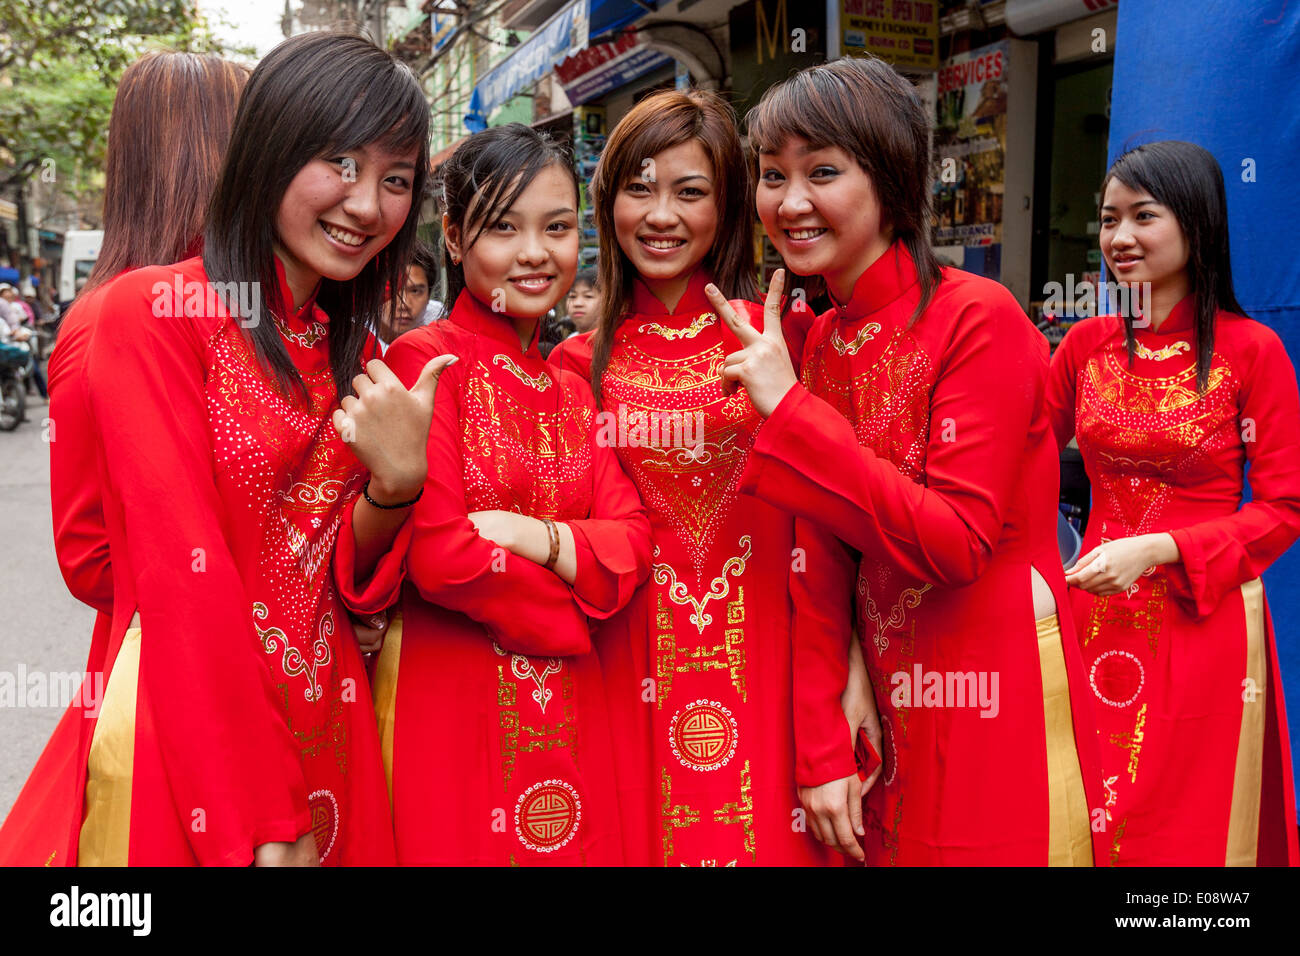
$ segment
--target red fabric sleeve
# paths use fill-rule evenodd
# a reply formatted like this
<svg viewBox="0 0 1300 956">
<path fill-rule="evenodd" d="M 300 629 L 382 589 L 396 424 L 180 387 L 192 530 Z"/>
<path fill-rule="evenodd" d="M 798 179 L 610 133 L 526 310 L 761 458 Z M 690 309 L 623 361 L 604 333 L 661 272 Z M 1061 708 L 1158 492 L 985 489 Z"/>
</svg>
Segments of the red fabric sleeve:
<svg viewBox="0 0 1300 956">
<path fill-rule="evenodd" d="M 83 362 L 90 335 L 90 325 L 83 321 L 79 302 L 65 319 L 56 351 L 49 364 L 50 480 L 54 544 L 60 570 L 72 596 L 104 613 L 112 612 L 113 598 L 112 568 L 100 486 L 96 434 L 87 404 Z"/>
<path fill-rule="evenodd" d="M 649 521 L 637 490 L 622 470 L 615 451 L 597 439 L 593 444 L 593 469 L 594 495 L 590 518 L 567 522 L 574 535 L 577 561 L 577 574 L 572 589 L 574 599 L 586 615 L 598 619 L 608 618 L 626 605 L 649 573 L 651 546 Z"/>
<path fill-rule="evenodd" d="M 501 648 L 535 656 L 563 656 L 585 653 L 592 648 L 587 618 L 577 603 L 569 586 L 551 570 L 509 551 L 480 536 L 469 519 L 464 493 L 459 394 L 465 368 L 458 363 L 445 371 L 438 385 L 428 447 L 428 474 L 422 499 L 413 509 L 413 529 L 406 559 L 406 576 L 425 600 L 479 621 Z M 444 352 L 440 338 L 419 336 L 419 345 L 409 336 L 398 339 L 386 354 L 386 363 L 409 388 L 429 360 Z"/>
<path fill-rule="evenodd" d="M 1239 423 L 1249 464 L 1248 477 L 1252 499 L 1233 514 L 1173 530 L 1172 535 L 1179 548 L 1182 563 L 1168 566 L 1173 593 L 1194 608 L 1199 616 L 1209 615 L 1230 591 L 1259 576 L 1300 537 L 1300 402 L 1295 371 L 1277 334 L 1261 324 L 1251 323 L 1253 352 L 1235 370 L 1240 374 Z"/>
<path fill-rule="evenodd" d="M 789 582 L 793 604 L 792 655 L 796 781 L 800 786 L 817 786 L 852 775 L 856 769 L 852 739 L 840 700 L 848 678 L 848 658 L 853 622 L 853 591 L 858 559 L 832 532 L 813 522 L 800 518 L 795 521 L 795 553 Z"/>
<path fill-rule="evenodd" d="M 961 587 L 976 580 L 987 565 L 1002 530 L 1004 512 L 1022 466 L 1029 427 L 1042 399 L 1044 345 L 1035 344 L 1025 332 L 1026 317 L 1012 304 L 970 302 L 954 320 L 954 332 L 931 396 L 925 486 L 902 475 L 892 463 L 859 444 L 851 424 L 828 404 L 796 384 L 760 429 L 740 488 L 796 515 L 820 522 L 858 550 L 894 564 L 911 577 L 943 587 Z"/>
<path fill-rule="evenodd" d="M 204 386 L 207 367 L 204 336 L 190 319 L 159 320 L 152 314 L 148 279 L 116 282 L 102 302 L 87 361 L 87 392 L 107 464 L 107 479 L 122 508 L 127 555 L 114 566 L 116 574 L 130 574 L 144 636 L 138 678 L 141 705 L 153 708 L 144 720 L 154 728 L 170 791 L 181 818 L 188 823 L 196 810 L 203 810 L 207 829 L 187 828 L 191 848 L 201 864 L 249 864 L 258 843 L 294 840 L 309 829 L 306 792 L 296 744 L 278 705 L 271 677 L 259 654 L 249 600 L 222 527 L 227 516 L 215 482 Z"/>
<path fill-rule="evenodd" d="M 49 415 L 55 429 L 54 439 L 50 443 L 50 480 L 54 543 L 60 571 L 71 594 L 80 601 L 104 613 L 112 614 L 113 600 L 112 566 L 99 483 L 94 430 L 88 426 L 88 414 L 78 396 L 67 395 L 67 386 L 51 394 Z"/>
<path fill-rule="evenodd" d="M 406 520 L 397 531 L 390 549 L 382 555 L 368 579 L 358 585 L 356 579 L 356 540 L 352 524 L 354 510 L 361 495 L 357 495 L 346 507 L 335 546 L 333 564 L 335 584 L 344 605 L 351 611 L 359 615 L 375 614 L 397 603 L 404 578 L 404 562 L 407 555 L 414 526 L 409 514 Z"/>
</svg>

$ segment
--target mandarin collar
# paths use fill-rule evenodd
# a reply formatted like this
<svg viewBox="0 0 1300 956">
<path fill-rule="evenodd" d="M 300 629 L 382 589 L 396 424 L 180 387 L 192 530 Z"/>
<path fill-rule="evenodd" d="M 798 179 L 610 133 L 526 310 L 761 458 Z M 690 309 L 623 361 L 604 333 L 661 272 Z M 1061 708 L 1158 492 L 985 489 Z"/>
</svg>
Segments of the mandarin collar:
<svg viewBox="0 0 1300 956">
<path fill-rule="evenodd" d="M 1176 303 L 1158 330 L 1149 327 L 1139 330 L 1155 335 L 1178 334 L 1184 334 L 1192 331 L 1194 324 L 1195 295 L 1189 293 Z"/>
<path fill-rule="evenodd" d="M 877 311 L 895 301 L 918 281 L 913 260 L 905 245 L 899 240 L 894 240 L 888 249 L 858 277 L 854 285 L 850 299 L 847 303 L 840 303 L 828 292 L 838 319 L 842 321 L 854 321 Z"/>
<path fill-rule="evenodd" d="M 507 315 L 492 310 L 465 288 L 460 293 L 447 319 L 470 333 L 483 336 L 501 344 L 517 355 L 535 355 L 540 358 L 538 346 L 540 331 L 544 317 L 539 317 L 534 326 L 532 337 L 527 349 L 522 349 L 516 330 Z"/>
<path fill-rule="evenodd" d="M 321 287 L 320 280 L 316 285 L 301 307 L 293 310 L 293 294 L 288 283 L 286 270 L 279 256 L 272 254 L 276 277 L 281 296 L 281 301 L 290 308 L 290 317 L 288 321 L 291 325 L 306 327 L 316 319 L 316 299 Z"/>
<path fill-rule="evenodd" d="M 707 270 L 700 265 L 693 273 L 675 309 L 670 313 L 663 303 L 649 288 L 639 276 L 635 278 L 632 285 L 631 302 L 631 310 L 633 314 L 652 316 L 670 315 L 685 315 L 694 316 L 700 313 L 712 310 L 712 305 L 704 291 L 705 286 L 713 281 Z"/>
</svg>

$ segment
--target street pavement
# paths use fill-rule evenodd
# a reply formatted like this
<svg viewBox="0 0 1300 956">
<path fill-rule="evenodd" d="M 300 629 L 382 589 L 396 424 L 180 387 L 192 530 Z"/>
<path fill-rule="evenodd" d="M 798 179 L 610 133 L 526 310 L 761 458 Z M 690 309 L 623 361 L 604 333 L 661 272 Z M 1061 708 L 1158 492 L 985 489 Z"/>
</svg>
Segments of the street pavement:
<svg viewBox="0 0 1300 956">
<path fill-rule="evenodd" d="M 60 574 L 54 551 L 49 490 L 49 448 L 44 437 L 48 407 L 37 395 L 30 395 L 27 420 L 11 433 L 0 432 L 0 818 L 6 816 L 65 708 L 41 703 L 24 688 L 50 674 L 84 671 L 96 612 L 72 598 Z M 6 681 L 17 693 L 4 693 Z"/>
</svg>

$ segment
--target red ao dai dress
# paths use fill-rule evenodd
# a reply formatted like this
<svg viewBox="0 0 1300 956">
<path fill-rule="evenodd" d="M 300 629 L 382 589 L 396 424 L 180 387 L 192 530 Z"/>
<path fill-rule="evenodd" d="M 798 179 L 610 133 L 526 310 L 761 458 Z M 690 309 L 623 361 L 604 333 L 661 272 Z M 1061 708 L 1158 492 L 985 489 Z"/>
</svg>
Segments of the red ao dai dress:
<svg viewBox="0 0 1300 956">
<path fill-rule="evenodd" d="M 405 557 L 405 579 L 382 568 L 359 593 L 353 586 L 355 543 L 349 532 L 341 538 L 336 565 L 340 585 L 357 610 L 376 611 L 400 599 L 401 621 L 391 625 L 375 668 L 374 695 L 391 790 L 398 863 L 481 865 L 611 865 L 623 862 L 613 768 L 614 733 L 607 717 L 599 662 L 592 650 L 590 619 L 607 617 L 626 605 L 649 570 L 649 528 L 637 492 L 622 472 L 612 449 L 599 443 L 591 390 L 578 376 L 549 368 L 538 351 L 536 334 L 524 350 L 509 317 L 494 312 L 465 290 L 446 319 L 402 335 L 388 350 L 385 361 L 409 387 L 430 359 L 449 352 L 460 358 L 440 376 L 428 448 L 429 474 L 424 493 L 393 549 Z M 569 523 L 576 547 L 577 577 L 572 586 L 541 565 L 513 554 L 478 535 L 467 514 L 500 509 Z"/>
<path fill-rule="evenodd" d="M 653 576 L 623 612 L 601 625 L 598 645 L 618 747 L 619 792 L 628 862 L 639 865 L 710 866 L 818 864 L 837 859 L 806 830 L 795 787 L 791 698 L 789 581 L 794 560 L 792 517 L 742 492 L 739 485 L 760 418 L 742 390 L 725 396 L 719 374 L 723 357 L 740 346 L 715 314 L 702 289 L 711 280 L 701 268 L 671 314 L 639 279 L 634 283 L 630 311 L 618 325 L 602 387 L 602 407 L 616 433 L 618 455 L 649 510 L 654 548 Z M 552 354 L 551 361 L 590 376 L 590 334 L 565 340 Z M 762 309 L 745 302 L 751 320 L 761 329 Z"/>
<path fill-rule="evenodd" d="M 1170 532 L 1182 561 L 1146 570 L 1126 592 L 1104 598 L 1071 588 L 1078 642 L 1088 669 L 1088 691 L 1098 718 L 1108 831 L 1100 861 L 1115 865 L 1296 865 L 1300 860 L 1286 716 L 1273 630 L 1260 576 L 1300 536 L 1300 408 L 1295 373 L 1278 335 L 1260 322 L 1221 311 L 1216 316 L 1215 343 L 1207 390 L 1197 393 L 1192 298 L 1179 302 L 1159 329 L 1136 328 L 1136 356 L 1129 366 L 1122 321 L 1113 315 L 1087 319 L 1070 330 L 1053 358 L 1048 398 L 1057 440 L 1063 445 L 1076 436 L 1092 485 L 1093 501 L 1083 553 L 1106 541 L 1149 533 Z M 1252 498 L 1243 504 L 1247 465 Z"/>
<path fill-rule="evenodd" d="M 75 703 L 50 746 L 71 744 L 70 720 L 79 725 L 69 759 L 41 760 L 27 789 L 58 794 L 47 814 L 21 801 L 7 822 L 0 852 L 47 852 L 41 862 L 120 865 L 249 864 L 256 845 L 313 834 L 323 864 L 385 864 L 395 859 L 365 668 L 328 569 L 334 544 L 365 474 L 329 423 L 336 399 L 329 366 L 327 317 L 311 301 L 276 326 L 308 389 L 305 403 L 287 400 L 263 370 L 243 329 L 216 303 L 199 257 L 174 265 L 126 272 L 78 305 L 83 320 L 68 345 L 68 374 L 83 376 L 60 405 L 55 462 L 87 465 L 82 482 L 99 490 L 98 499 L 64 474 L 53 483 L 61 565 L 70 583 L 112 619 L 96 629 L 87 671 L 105 676 L 105 693 Z M 281 292 L 291 302 L 282 267 L 276 263 Z M 141 626 L 128 627 L 138 608 Z"/>
<path fill-rule="evenodd" d="M 856 764 L 839 705 L 854 617 L 882 720 L 884 769 L 864 806 L 868 865 L 1091 865 L 1089 808 L 1101 806 L 1081 656 L 1052 618 L 1034 622 L 1031 566 L 1050 584 L 1064 623 L 1070 616 L 1054 530 L 1059 471 L 1043 401 L 1048 347 L 1003 286 L 946 268 L 934 298 L 915 324 L 910 321 L 921 293 L 907 248 L 897 242 L 858 279 L 849 302 L 818 317 L 809 334 L 800 378 L 758 433 L 740 488 L 799 517 L 796 543 L 806 554 L 807 571 L 794 577 L 795 724 L 799 783 L 814 786 L 851 775 Z"/>
</svg>

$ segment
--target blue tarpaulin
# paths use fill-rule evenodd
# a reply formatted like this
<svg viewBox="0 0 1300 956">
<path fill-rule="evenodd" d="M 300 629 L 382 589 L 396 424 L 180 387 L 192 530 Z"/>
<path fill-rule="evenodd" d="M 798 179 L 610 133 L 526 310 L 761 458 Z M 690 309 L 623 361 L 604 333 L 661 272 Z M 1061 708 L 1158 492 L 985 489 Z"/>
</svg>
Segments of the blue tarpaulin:
<svg viewBox="0 0 1300 956">
<path fill-rule="evenodd" d="M 1249 314 L 1272 327 L 1284 341 L 1294 365 L 1300 366 L 1300 196 L 1293 174 L 1300 157 L 1300 89 L 1296 82 L 1300 51 L 1300 4 L 1283 0 L 1197 0 L 1145 0 L 1119 5 L 1109 150 L 1112 161 L 1125 148 L 1164 138 L 1194 142 L 1214 153 L 1224 171 L 1229 209 L 1234 281 L 1239 301 Z M 1300 546 L 1295 546 L 1263 577 L 1275 628 L 1284 686 L 1287 692 L 1294 767 L 1300 765 Z"/>
<path fill-rule="evenodd" d="M 589 0 L 573 0 L 554 14 L 511 54 L 486 73 L 475 86 L 471 94 L 465 124 L 471 133 L 483 130 L 491 113 L 525 88 L 531 85 L 551 71 L 556 63 L 579 51 L 586 45 Z"/>
<path fill-rule="evenodd" d="M 588 43 L 629 24 L 650 12 L 646 7 L 630 0 L 573 0 L 554 14 L 511 54 L 486 73 L 473 89 L 464 123 L 471 133 L 483 130 L 492 112 L 551 71 L 555 64 L 584 48 Z"/>
</svg>

